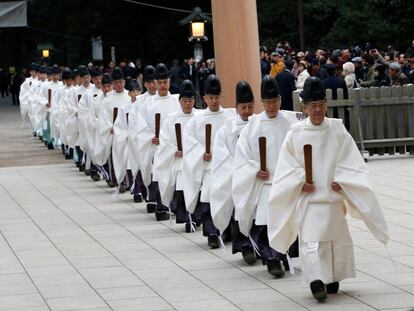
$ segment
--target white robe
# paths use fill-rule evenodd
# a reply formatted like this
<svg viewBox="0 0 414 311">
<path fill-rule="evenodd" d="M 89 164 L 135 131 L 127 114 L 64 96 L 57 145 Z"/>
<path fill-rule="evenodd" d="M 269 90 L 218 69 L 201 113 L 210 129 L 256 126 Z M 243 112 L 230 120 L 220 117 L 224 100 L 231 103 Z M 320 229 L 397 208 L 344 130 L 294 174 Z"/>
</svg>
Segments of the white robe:
<svg viewBox="0 0 414 311">
<path fill-rule="evenodd" d="M 122 182 L 126 175 L 126 171 L 128 167 L 128 124 L 126 114 L 130 112 L 131 106 L 131 99 L 126 90 L 122 96 L 122 100 L 118 100 L 119 103 L 123 102 L 118 108 L 118 115 L 113 127 L 114 128 L 114 132 L 112 144 L 112 153 L 114 168 L 115 176 L 117 180 L 118 184 Z"/>
<path fill-rule="evenodd" d="M 160 133 L 160 143 L 156 151 L 154 158 L 154 170 L 156 173 L 162 204 L 166 206 L 170 206 L 175 190 L 182 190 L 182 158 L 174 157 L 177 150 L 177 145 L 175 125 L 177 123 L 181 125 L 181 136 L 184 129 L 189 120 L 194 116 L 194 113 L 185 114 L 181 111 L 169 114 L 165 121 L 163 123 Z"/>
<path fill-rule="evenodd" d="M 118 108 L 118 116 L 122 116 L 124 107 L 129 103 L 130 99 L 127 89 L 122 92 L 118 93 L 114 91 L 109 92 L 103 102 L 98 119 L 98 124 L 96 134 L 95 150 L 96 154 L 95 155 L 98 165 L 104 165 L 108 159 L 112 151 L 112 157 L 115 174 L 119 177 L 121 177 L 123 169 L 124 161 L 123 146 L 124 142 L 118 142 L 110 132 L 112 128 L 115 130 L 113 116 L 113 112 L 114 108 Z"/>
<path fill-rule="evenodd" d="M 248 121 L 243 121 L 238 114 L 231 122 L 227 123 L 217 132 L 214 143 L 214 155 L 212 163 L 211 175 L 213 182 L 210 186 L 210 200 L 211 214 L 215 227 L 222 233 L 228 226 L 234 210 L 234 205 L 231 194 L 232 188 L 232 178 L 234 166 L 234 155 L 238 139 L 241 131 L 247 125 Z"/>
<path fill-rule="evenodd" d="M 38 82 L 37 78 L 35 77 L 29 77 L 25 79 L 20 88 L 19 98 L 20 106 L 20 110 L 23 122 L 26 118 L 29 114 L 30 110 L 30 100 L 31 90 Z"/>
<path fill-rule="evenodd" d="M 148 98 L 144 101 L 139 113 L 136 130 L 137 132 L 137 151 L 139 165 L 143 179 L 144 185 L 148 186 L 152 180 L 156 181 L 156 175 L 152 176 L 153 170 L 153 160 L 156 149 L 156 145 L 152 144 L 152 139 L 155 135 L 155 114 L 159 112 L 161 116 L 160 123 L 160 128 L 170 112 L 171 113 L 181 110 L 181 107 L 178 100 L 178 95 L 171 95 L 169 92 L 168 95 L 162 97 L 157 94 Z"/>
<path fill-rule="evenodd" d="M 53 139 L 55 146 L 58 146 L 59 134 L 59 109 L 60 104 L 59 99 L 59 93 L 62 86 L 62 82 L 59 81 L 55 82 L 49 82 L 47 86 L 43 90 L 43 95 L 48 101 L 48 90 L 51 89 L 51 105 L 48 110 L 50 113 L 50 134 Z"/>
<path fill-rule="evenodd" d="M 81 97 L 77 104 L 77 108 L 78 130 L 79 136 L 77 144 L 84 153 L 88 152 L 87 134 L 87 127 L 89 112 L 91 101 L 89 95 L 95 88 L 94 84 L 90 84 L 86 89 L 83 85 L 78 88 L 77 96 L 81 94 Z"/>
<path fill-rule="evenodd" d="M 247 125 L 241 132 L 236 148 L 234 166 L 235 164 L 232 182 L 232 191 L 233 201 L 235 205 L 235 219 L 238 221 L 241 233 L 248 237 L 254 219 L 256 225 L 267 225 L 267 214 L 268 198 L 271 186 L 272 179 L 282 144 L 291 126 L 298 121 L 295 113 L 288 111 L 279 111 L 276 118 L 269 118 L 264 111 L 261 113 L 250 117 Z M 260 157 L 258 140 L 261 136 L 266 137 L 266 168 L 269 174 L 269 179 L 265 181 L 257 178 L 257 174 L 260 170 Z"/>
<path fill-rule="evenodd" d="M 46 115 L 46 111 L 47 99 L 41 95 L 43 87 L 49 82 L 46 81 L 40 81 L 31 89 L 30 100 L 30 118 L 32 127 L 35 131 L 42 128 L 42 123 Z"/>
<path fill-rule="evenodd" d="M 183 180 L 183 189 L 187 209 L 190 213 L 194 212 L 199 194 L 201 189 L 200 201 L 209 203 L 210 199 L 211 167 L 212 161 L 204 161 L 203 159 L 205 152 L 205 128 L 206 124 L 212 124 L 211 141 L 211 154 L 214 159 L 214 146 L 215 136 L 218 130 L 227 123 L 234 117 L 236 113 L 234 108 L 224 109 L 220 107 L 219 111 L 213 112 L 208 108 L 201 111 L 190 120 L 186 126 L 183 133 L 183 164 L 182 168 Z"/>
<path fill-rule="evenodd" d="M 300 238 L 300 248 L 304 271 L 304 278 L 308 283 L 316 278 L 328 283 L 355 276 L 352 242 L 348 229 L 344 213 L 345 203 L 353 217 L 361 218 L 377 239 L 386 244 L 388 240 L 388 229 L 370 180 L 368 170 L 354 141 L 345 128 L 340 120 L 326 118 L 320 126 L 314 126 L 308 118 L 293 127 L 287 136 L 280 153 L 280 157 L 273 180 L 272 188 L 269 200 L 268 231 L 270 245 L 276 250 L 284 253 L 295 240 L 298 234 Z M 312 143 L 313 167 L 313 183 L 317 189 L 309 195 L 301 191 L 305 178 L 303 146 Z M 337 182 L 343 190 L 336 193 L 331 187 L 332 182 Z"/>
<path fill-rule="evenodd" d="M 93 158 L 96 164 L 101 166 L 105 164 L 109 157 L 111 151 L 113 135 L 109 132 L 113 126 L 113 111 L 112 107 L 108 103 L 108 99 L 112 93 L 110 92 L 108 93 L 99 95 L 96 100 L 96 107 L 100 107 L 96 111 L 97 115 L 96 120 L 95 139 L 94 152 Z"/>
<path fill-rule="evenodd" d="M 83 136 L 81 137 L 82 130 L 80 126 L 79 119 L 79 115 L 86 113 L 81 108 L 80 110 L 78 106 L 78 102 L 82 99 L 82 96 L 94 85 L 90 84 L 87 88 L 82 85 L 77 87 L 73 87 L 70 92 L 68 96 L 67 104 L 68 110 L 68 117 L 65 122 L 66 135 L 67 139 L 67 143 L 72 149 L 76 146 L 80 146 L 80 144 L 84 144 L 83 140 Z M 80 100 L 78 99 L 80 95 Z"/>
<path fill-rule="evenodd" d="M 58 97 L 59 105 L 59 111 L 58 116 L 59 114 L 58 120 L 59 118 L 59 135 L 61 140 L 64 145 L 68 145 L 68 139 L 66 133 L 66 121 L 69 117 L 69 105 L 68 103 L 70 94 L 71 94 L 73 86 L 63 86 L 60 90 Z"/>
<path fill-rule="evenodd" d="M 129 169 L 131 169 L 133 177 L 135 178 L 138 172 L 139 168 L 139 158 L 138 154 L 139 154 L 138 148 L 139 148 L 138 140 L 139 124 L 143 119 L 139 112 L 144 104 L 144 102 L 148 100 L 152 95 L 146 91 L 144 94 L 139 95 L 134 103 L 132 103 L 131 108 L 129 112 L 128 135 L 128 161 Z"/>
<path fill-rule="evenodd" d="M 86 127 L 85 127 L 87 135 L 86 136 L 87 145 L 88 153 L 90 156 L 93 163 L 96 163 L 94 155 L 95 155 L 95 147 L 96 131 L 98 120 L 99 113 L 102 102 L 103 94 L 102 90 L 94 87 L 91 91 L 87 93 L 89 103 L 90 101 L 88 114 L 86 122 Z"/>
</svg>

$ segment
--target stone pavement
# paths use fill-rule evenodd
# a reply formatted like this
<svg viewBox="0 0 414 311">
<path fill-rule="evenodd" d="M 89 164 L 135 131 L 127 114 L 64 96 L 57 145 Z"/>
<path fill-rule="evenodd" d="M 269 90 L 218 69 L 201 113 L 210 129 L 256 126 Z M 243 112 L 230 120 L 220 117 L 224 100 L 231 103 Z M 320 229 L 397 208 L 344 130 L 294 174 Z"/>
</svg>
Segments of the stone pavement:
<svg viewBox="0 0 414 311">
<path fill-rule="evenodd" d="M 368 163 L 391 233 L 389 249 L 396 262 L 394 267 L 382 245 L 376 241 L 361 222 L 356 220 L 349 221 L 354 244 L 358 278 L 342 281 L 339 295 L 329 296 L 325 303 L 317 303 L 312 297 L 307 287 L 302 287 L 300 259 L 294 259 L 296 276 L 288 275 L 282 279 L 273 279 L 262 265 L 247 266 L 239 255 L 231 255 L 230 245 L 224 250 L 210 250 L 200 232 L 193 234 L 186 234 L 182 225 L 171 224 L 167 221 L 157 223 L 153 216 L 146 213 L 145 205 L 133 203 L 129 194 L 123 194 L 112 200 L 112 189 L 108 189 L 103 181 L 95 183 L 78 171 L 69 160 L 59 164 L 0 168 L 0 310 L 224 310 L 410 310 L 414 305 L 414 158 L 374 160 Z M 0 128 L 4 123 L 3 114 L 0 114 Z M 31 135 L 27 132 L 18 135 Z"/>
</svg>

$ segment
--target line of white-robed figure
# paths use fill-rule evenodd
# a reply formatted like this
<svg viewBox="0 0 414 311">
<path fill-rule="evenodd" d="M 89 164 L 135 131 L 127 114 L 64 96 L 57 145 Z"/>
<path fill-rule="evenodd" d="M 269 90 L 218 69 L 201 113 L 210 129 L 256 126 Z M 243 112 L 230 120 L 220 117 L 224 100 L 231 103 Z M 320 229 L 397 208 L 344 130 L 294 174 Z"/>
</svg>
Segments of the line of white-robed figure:
<svg viewBox="0 0 414 311">
<path fill-rule="evenodd" d="M 53 89 L 51 108 L 55 121 L 51 123 L 52 132 L 63 144 L 73 148 L 79 146 L 90 155 L 93 163 L 104 166 L 112 152 L 115 175 L 118 183 L 123 182 L 127 169 L 131 170 L 134 176 L 140 171 L 145 185 L 157 180 L 162 203 L 166 206 L 170 205 L 175 191 L 183 191 L 186 209 L 190 214 L 194 212 L 199 201 L 210 204 L 211 219 L 221 234 L 228 226 L 233 214 L 238 223 L 242 234 L 249 236 L 252 225 L 267 225 L 270 245 L 278 252 L 285 254 L 299 234 L 303 274 L 307 283 L 319 279 L 326 284 L 355 276 L 355 269 L 352 244 L 343 210 L 348 210 L 351 216 L 361 218 L 376 237 L 386 245 L 389 233 L 370 180 L 367 168 L 352 138 L 339 120 L 325 118 L 322 124 L 314 126 L 309 118 L 299 121 L 296 113 L 280 110 L 275 118 L 269 118 L 265 111 L 251 116 L 248 121 L 242 120 L 233 108 L 193 110 L 189 113 L 183 113 L 177 96 L 143 93 L 133 103 L 127 92 L 103 91 L 93 86 L 75 86 L 62 84 Z M 28 78 L 22 86 L 21 99 L 22 116 L 28 115 L 35 131 L 39 126 L 39 120 L 44 119 L 45 98 L 42 92 L 44 83 Z M 303 149 L 304 144 L 313 144 L 313 182 L 317 190 L 309 194 L 302 191 L 305 180 Z M 266 137 L 267 178 L 257 178 L 260 171 L 259 137 Z M 205 124 L 212 124 L 210 158 L 206 156 Z M 177 156 L 177 140 L 175 124 L 180 124 L 182 131 L 182 157 Z M 155 114 L 160 114 L 160 132 L 158 144 L 153 144 L 156 128 Z M 342 191 L 334 191 L 331 187 L 332 182 L 338 183 Z M 114 120 L 114 107 L 119 111 Z"/>
</svg>

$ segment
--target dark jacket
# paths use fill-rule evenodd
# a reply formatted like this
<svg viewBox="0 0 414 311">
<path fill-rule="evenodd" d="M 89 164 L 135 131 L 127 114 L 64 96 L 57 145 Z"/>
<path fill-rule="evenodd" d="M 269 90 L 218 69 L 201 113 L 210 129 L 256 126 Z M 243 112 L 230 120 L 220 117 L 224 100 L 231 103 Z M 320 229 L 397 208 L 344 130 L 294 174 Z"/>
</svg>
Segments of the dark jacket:
<svg viewBox="0 0 414 311">
<path fill-rule="evenodd" d="M 190 66 L 189 64 L 185 64 L 185 65 L 182 69 L 182 76 L 183 80 L 187 79 L 192 81 L 195 86 L 196 84 L 197 73 L 197 69 L 194 63 L 191 67 L 191 72 L 190 70 Z"/>
<path fill-rule="evenodd" d="M 326 79 L 322 81 L 323 84 L 326 89 L 331 89 L 332 91 L 332 99 L 335 100 L 337 99 L 337 89 L 341 88 L 343 91 L 343 95 L 344 99 L 348 99 L 348 89 L 345 80 L 342 78 L 334 76 L 331 76 Z"/>
<path fill-rule="evenodd" d="M 261 60 L 261 74 L 263 78 L 264 76 L 269 74 L 270 73 L 270 69 L 271 69 L 270 65 L 266 60 L 262 59 Z"/>
<path fill-rule="evenodd" d="M 296 90 L 295 81 L 295 79 L 292 73 L 286 69 L 277 75 L 276 74 L 276 79 L 278 83 L 280 91 L 281 99 L 281 109 L 284 110 L 288 110 L 293 111 L 293 105 L 292 92 Z"/>
</svg>

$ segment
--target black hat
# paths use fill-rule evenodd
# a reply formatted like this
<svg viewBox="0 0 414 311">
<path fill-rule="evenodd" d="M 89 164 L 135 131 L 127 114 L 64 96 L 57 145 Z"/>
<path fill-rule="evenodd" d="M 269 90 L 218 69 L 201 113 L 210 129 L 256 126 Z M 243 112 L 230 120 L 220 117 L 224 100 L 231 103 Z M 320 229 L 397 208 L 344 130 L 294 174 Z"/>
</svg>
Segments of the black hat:
<svg viewBox="0 0 414 311">
<path fill-rule="evenodd" d="M 73 78 L 72 71 L 70 68 L 67 67 L 63 69 L 62 74 L 62 80 L 68 80 Z"/>
<path fill-rule="evenodd" d="M 219 79 L 216 75 L 212 74 L 210 75 L 209 75 L 205 82 L 205 89 L 204 91 L 206 95 L 220 95 L 222 90 L 221 89 L 221 83 Z"/>
<path fill-rule="evenodd" d="M 168 69 L 165 64 L 161 63 L 158 63 L 155 70 L 155 79 L 158 80 L 164 80 L 169 78 L 169 73 Z"/>
<path fill-rule="evenodd" d="M 40 72 L 41 65 L 40 64 L 36 64 L 36 69 L 35 67 L 36 72 Z"/>
<path fill-rule="evenodd" d="M 325 88 L 322 83 L 320 79 L 316 77 L 310 77 L 305 80 L 304 87 L 301 93 L 300 94 L 301 97 L 304 102 L 317 101 L 326 99 L 326 93 Z"/>
<path fill-rule="evenodd" d="M 31 63 L 30 67 L 30 71 L 36 71 L 37 65 L 36 63 Z"/>
<path fill-rule="evenodd" d="M 51 69 L 51 73 L 54 74 L 60 74 L 61 72 L 61 71 L 59 66 L 55 64 Z"/>
<path fill-rule="evenodd" d="M 86 66 L 82 65 L 81 65 L 79 66 L 78 66 L 77 70 L 80 77 L 83 77 L 90 74 L 88 68 Z"/>
<path fill-rule="evenodd" d="M 95 77 L 103 75 L 102 74 L 102 73 L 99 66 L 94 66 L 90 71 L 91 77 Z"/>
<path fill-rule="evenodd" d="M 140 86 L 137 80 L 136 79 L 132 79 L 126 84 L 128 84 L 126 88 L 129 91 L 137 90 L 140 91 Z"/>
<path fill-rule="evenodd" d="M 253 93 L 251 87 L 247 81 L 241 81 L 237 83 L 236 88 L 236 103 L 251 103 L 254 99 Z"/>
<path fill-rule="evenodd" d="M 107 84 L 111 84 L 112 82 L 112 78 L 110 74 L 108 73 L 104 73 L 102 79 L 102 85 Z"/>
<path fill-rule="evenodd" d="M 111 76 L 113 81 L 120 80 L 124 80 L 124 75 L 122 69 L 119 67 L 115 67 L 112 72 L 112 75 Z"/>
<path fill-rule="evenodd" d="M 76 67 L 73 71 L 73 77 L 79 76 L 79 72 L 77 68 Z"/>
<path fill-rule="evenodd" d="M 264 99 L 274 99 L 280 96 L 280 92 L 278 84 L 275 78 L 268 75 L 267 75 L 263 77 L 261 84 L 261 98 Z"/>
<path fill-rule="evenodd" d="M 41 73 L 48 73 L 48 68 L 46 66 L 42 65 L 42 67 L 41 65 L 38 71 Z"/>
<path fill-rule="evenodd" d="M 195 91 L 194 86 L 191 80 L 185 79 L 182 83 L 179 90 L 179 98 L 183 98 L 181 97 L 187 98 L 191 98 L 195 96 Z"/>
<path fill-rule="evenodd" d="M 155 78 L 155 69 L 152 65 L 148 65 L 144 68 L 143 77 L 144 82 L 149 82 L 154 80 Z"/>
</svg>

